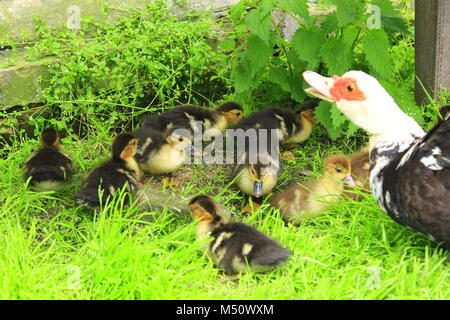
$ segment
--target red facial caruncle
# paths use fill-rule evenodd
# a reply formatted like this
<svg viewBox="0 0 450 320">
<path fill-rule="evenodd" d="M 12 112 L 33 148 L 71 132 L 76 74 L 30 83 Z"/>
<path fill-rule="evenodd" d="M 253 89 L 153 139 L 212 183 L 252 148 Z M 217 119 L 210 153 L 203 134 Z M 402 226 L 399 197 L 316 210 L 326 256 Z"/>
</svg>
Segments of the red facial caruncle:
<svg viewBox="0 0 450 320">
<path fill-rule="evenodd" d="M 352 78 L 341 78 L 335 75 L 332 77 L 334 81 L 333 85 L 330 89 L 330 94 L 336 101 L 340 101 L 342 99 L 349 101 L 363 101 L 367 98 L 362 91 L 358 88 L 357 81 Z"/>
</svg>

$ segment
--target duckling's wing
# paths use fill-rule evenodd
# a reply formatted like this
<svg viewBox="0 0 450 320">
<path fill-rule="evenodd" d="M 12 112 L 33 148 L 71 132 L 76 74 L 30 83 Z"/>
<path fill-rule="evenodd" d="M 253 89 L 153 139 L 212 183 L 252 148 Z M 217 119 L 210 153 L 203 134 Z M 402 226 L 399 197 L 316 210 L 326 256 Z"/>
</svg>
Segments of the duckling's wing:
<svg viewBox="0 0 450 320">
<path fill-rule="evenodd" d="M 286 261 L 291 254 L 291 252 L 285 248 L 281 246 L 273 240 L 273 242 L 268 242 L 257 251 L 254 255 L 251 260 L 251 265 L 266 265 L 275 266 L 286 262 Z"/>
</svg>

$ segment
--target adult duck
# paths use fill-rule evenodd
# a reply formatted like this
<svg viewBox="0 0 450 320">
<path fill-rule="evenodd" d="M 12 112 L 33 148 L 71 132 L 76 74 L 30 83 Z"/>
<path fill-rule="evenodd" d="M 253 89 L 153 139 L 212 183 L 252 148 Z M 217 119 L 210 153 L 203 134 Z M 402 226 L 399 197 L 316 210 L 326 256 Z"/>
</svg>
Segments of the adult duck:
<svg viewBox="0 0 450 320">
<path fill-rule="evenodd" d="M 335 104 L 352 122 L 370 134 L 370 183 L 373 194 L 381 207 L 395 221 L 427 236 L 450 250 L 450 114 L 445 110 L 441 112 L 444 117 L 426 134 L 416 121 L 404 113 L 375 78 L 361 71 L 349 71 L 342 76 L 324 77 L 312 71 L 305 71 L 302 77 L 312 86 L 307 92 Z"/>
</svg>

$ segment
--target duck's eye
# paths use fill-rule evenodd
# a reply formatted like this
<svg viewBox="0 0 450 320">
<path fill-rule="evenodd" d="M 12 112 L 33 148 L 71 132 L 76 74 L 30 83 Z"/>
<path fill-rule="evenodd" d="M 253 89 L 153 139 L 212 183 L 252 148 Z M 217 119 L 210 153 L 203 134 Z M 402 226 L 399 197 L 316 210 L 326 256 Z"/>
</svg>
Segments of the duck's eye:
<svg viewBox="0 0 450 320">
<path fill-rule="evenodd" d="M 352 92 L 354 89 L 352 85 L 347 85 L 346 87 L 347 91 Z"/>
</svg>

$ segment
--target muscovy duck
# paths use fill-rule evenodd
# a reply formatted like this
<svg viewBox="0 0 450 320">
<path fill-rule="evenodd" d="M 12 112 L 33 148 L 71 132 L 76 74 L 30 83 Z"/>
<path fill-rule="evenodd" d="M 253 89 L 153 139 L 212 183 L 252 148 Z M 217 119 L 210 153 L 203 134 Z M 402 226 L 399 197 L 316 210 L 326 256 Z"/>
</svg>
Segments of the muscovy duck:
<svg viewBox="0 0 450 320">
<path fill-rule="evenodd" d="M 333 103 L 354 123 L 365 130 L 371 135 L 370 144 L 370 183 L 373 194 L 383 210 L 397 222 L 425 235 L 450 250 L 450 113 L 444 107 L 441 113 L 443 118 L 426 134 L 416 121 L 404 113 L 375 78 L 361 71 L 349 71 L 342 76 L 324 77 L 312 71 L 305 71 L 302 77 L 313 87 L 305 90 L 313 95 Z"/>
</svg>

